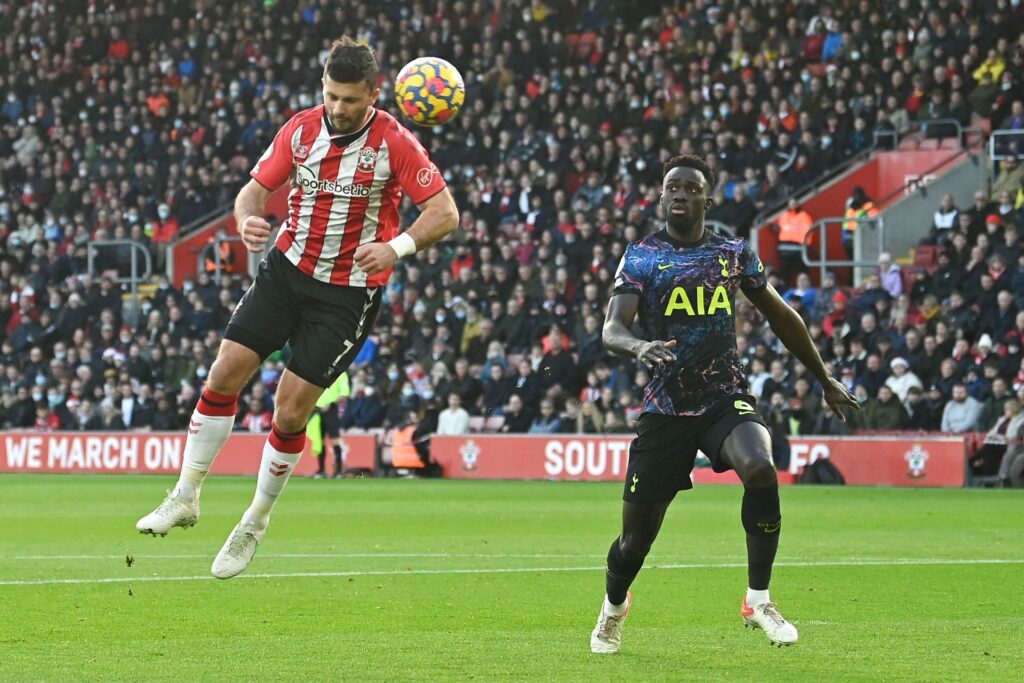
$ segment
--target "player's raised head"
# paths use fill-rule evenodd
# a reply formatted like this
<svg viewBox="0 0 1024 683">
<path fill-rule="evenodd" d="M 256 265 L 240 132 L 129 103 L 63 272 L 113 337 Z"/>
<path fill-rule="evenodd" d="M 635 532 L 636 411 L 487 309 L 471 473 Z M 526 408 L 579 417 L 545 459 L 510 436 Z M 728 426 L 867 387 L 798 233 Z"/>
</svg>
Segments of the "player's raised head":
<svg viewBox="0 0 1024 683">
<path fill-rule="evenodd" d="M 663 168 L 663 184 L 669 180 L 670 175 L 679 179 L 692 179 L 702 183 L 706 188 L 706 195 L 710 197 L 714 190 L 717 180 L 716 174 L 705 160 L 699 156 L 687 154 L 675 156 L 666 161 Z"/>
<path fill-rule="evenodd" d="M 356 42 L 347 36 L 343 36 L 333 43 L 325 64 L 322 78 L 324 103 L 335 130 L 340 133 L 352 133 L 359 129 L 366 117 L 368 108 L 378 99 L 379 91 L 377 84 L 378 66 L 374 53 L 368 45 Z"/>
</svg>

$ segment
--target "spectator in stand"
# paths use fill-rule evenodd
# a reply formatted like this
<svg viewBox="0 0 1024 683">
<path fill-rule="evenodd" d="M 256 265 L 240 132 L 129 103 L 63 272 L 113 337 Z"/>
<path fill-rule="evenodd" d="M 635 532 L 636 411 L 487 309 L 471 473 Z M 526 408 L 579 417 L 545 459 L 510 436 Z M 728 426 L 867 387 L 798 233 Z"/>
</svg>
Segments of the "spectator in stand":
<svg viewBox="0 0 1024 683">
<path fill-rule="evenodd" d="M 771 393 L 769 401 L 760 401 L 757 407 L 765 421 L 770 433 L 773 461 L 777 469 L 784 470 L 788 467 L 790 456 L 790 446 L 789 441 L 791 409 L 783 392 L 776 390 Z"/>
<path fill-rule="evenodd" d="M 1009 441 L 1019 439 L 1024 421 L 1024 416 L 1021 405 L 1014 397 L 1004 403 L 1003 413 L 996 422 L 987 432 L 982 446 L 970 457 L 969 462 L 972 475 L 977 476 L 989 476 L 996 475 L 1007 451 Z"/>
<path fill-rule="evenodd" d="M 952 401 L 946 404 L 943 414 L 941 428 L 943 432 L 956 433 L 963 433 L 972 431 L 976 429 L 982 406 L 977 400 L 968 395 L 966 386 L 958 381 L 952 388 Z"/>
<path fill-rule="evenodd" d="M 440 435 L 459 435 L 467 433 L 469 429 L 469 414 L 461 405 L 461 398 L 458 393 L 453 392 L 448 395 L 448 406 L 445 410 L 441 411 L 437 419 L 437 424 L 436 433 Z"/>
<path fill-rule="evenodd" d="M 894 300 L 903 292 L 903 274 L 899 265 L 894 263 L 891 256 L 888 252 L 882 252 L 879 257 L 878 273 L 882 286 Z"/>
<path fill-rule="evenodd" d="M 935 212 L 931 229 L 933 241 L 938 244 L 946 244 L 949 240 L 949 236 L 959 227 L 959 221 L 960 211 L 955 205 L 953 196 L 947 192 L 941 199 L 939 208 Z"/>
<path fill-rule="evenodd" d="M 385 407 L 377 394 L 374 386 L 368 384 L 357 388 L 353 388 L 352 395 L 348 401 L 340 423 L 341 429 L 348 429 L 352 427 L 356 427 L 366 429 L 382 426 L 385 414 Z"/>
<path fill-rule="evenodd" d="M 1001 377 L 995 377 L 991 382 L 991 392 L 984 402 L 977 424 L 979 430 L 988 430 L 992 428 L 1003 414 L 1005 404 L 1013 398 L 1006 381 Z"/>
<path fill-rule="evenodd" d="M 910 370 L 910 364 L 904 357 L 895 357 L 890 363 L 892 375 L 886 379 L 885 383 L 901 402 L 907 401 L 909 391 L 913 386 L 923 391 L 923 384 L 921 380 L 914 372 Z"/>
<path fill-rule="evenodd" d="M 818 292 L 813 286 L 809 274 L 801 272 L 796 276 L 796 285 L 784 293 L 784 299 L 789 300 L 791 295 L 797 295 L 802 299 L 804 310 L 809 312 L 809 314 L 815 317 L 816 305 L 816 299 Z M 834 275 L 832 281 L 834 287 Z"/>
<path fill-rule="evenodd" d="M 248 404 L 248 409 L 242 417 L 240 425 L 241 429 L 251 432 L 258 433 L 270 432 L 272 420 L 272 413 L 265 408 L 259 400 L 252 398 Z"/>
<path fill-rule="evenodd" d="M 879 388 L 877 398 L 869 400 L 864 407 L 863 428 L 868 430 L 893 431 L 904 429 L 907 425 L 908 417 L 905 408 L 888 385 L 883 385 Z"/>
<path fill-rule="evenodd" d="M 530 428 L 533 419 L 531 411 L 524 407 L 522 400 L 518 395 L 512 394 L 507 405 L 503 411 L 504 421 L 499 431 L 503 433 L 526 433 Z"/>
<path fill-rule="evenodd" d="M 556 414 L 553 400 L 545 398 L 540 403 L 540 412 L 538 416 L 534 418 L 529 427 L 528 433 L 533 434 L 552 434 L 559 433 L 562 429 L 561 418 Z"/>
<path fill-rule="evenodd" d="M 580 410 L 575 419 L 576 433 L 583 434 L 599 434 L 604 432 L 604 418 L 593 402 L 589 401 L 581 404 Z"/>
</svg>

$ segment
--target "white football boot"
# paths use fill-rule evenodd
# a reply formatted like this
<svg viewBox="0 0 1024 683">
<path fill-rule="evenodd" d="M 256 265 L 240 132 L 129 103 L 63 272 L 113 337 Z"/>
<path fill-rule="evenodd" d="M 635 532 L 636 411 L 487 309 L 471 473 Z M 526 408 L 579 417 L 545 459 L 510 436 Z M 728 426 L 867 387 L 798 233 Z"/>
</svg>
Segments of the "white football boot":
<svg viewBox="0 0 1024 683">
<path fill-rule="evenodd" d="M 214 560 L 211 569 L 212 574 L 218 579 L 229 579 L 243 572 L 250 564 L 260 542 L 265 534 L 265 530 L 260 530 L 250 527 L 246 527 L 239 523 L 233 530 Z"/>
<path fill-rule="evenodd" d="M 744 596 L 741 609 L 741 613 L 745 626 L 763 630 L 771 644 L 781 647 L 791 645 L 798 641 L 798 630 L 782 616 L 774 603 L 770 602 L 753 607 L 749 607 Z"/>
<path fill-rule="evenodd" d="M 177 488 L 168 494 L 161 504 L 152 512 L 137 521 L 136 526 L 139 533 L 164 536 L 174 527 L 181 527 L 188 528 L 193 526 L 199 521 L 200 509 L 198 498 L 194 493 L 182 493 Z"/>
<path fill-rule="evenodd" d="M 605 609 L 606 600 L 602 600 L 602 604 L 597 623 L 592 633 L 590 645 L 592 653 L 601 654 L 613 654 L 619 652 L 621 645 L 621 637 L 623 624 L 628 614 L 632 601 L 632 594 L 627 592 L 625 610 L 619 615 L 609 614 Z"/>
</svg>

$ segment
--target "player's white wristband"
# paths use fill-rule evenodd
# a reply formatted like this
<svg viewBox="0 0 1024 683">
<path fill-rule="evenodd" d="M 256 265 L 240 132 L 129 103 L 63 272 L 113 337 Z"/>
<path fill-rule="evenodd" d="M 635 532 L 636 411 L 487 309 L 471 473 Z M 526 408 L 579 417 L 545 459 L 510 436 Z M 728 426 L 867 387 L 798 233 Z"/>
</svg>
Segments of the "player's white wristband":
<svg viewBox="0 0 1024 683">
<path fill-rule="evenodd" d="M 396 253 L 399 258 L 414 254 L 417 250 L 415 242 L 411 236 L 403 232 L 387 243 Z"/>
</svg>

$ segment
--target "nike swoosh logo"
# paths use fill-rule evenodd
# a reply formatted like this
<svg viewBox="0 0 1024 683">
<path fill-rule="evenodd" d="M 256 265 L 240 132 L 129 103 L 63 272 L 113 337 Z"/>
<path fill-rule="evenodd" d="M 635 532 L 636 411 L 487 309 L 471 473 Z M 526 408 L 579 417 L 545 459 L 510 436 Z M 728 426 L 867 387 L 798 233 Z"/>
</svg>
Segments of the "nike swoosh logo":
<svg viewBox="0 0 1024 683">
<path fill-rule="evenodd" d="M 674 264 L 658 264 L 658 269 L 660 270 L 664 270 L 670 268 Z"/>
</svg>

